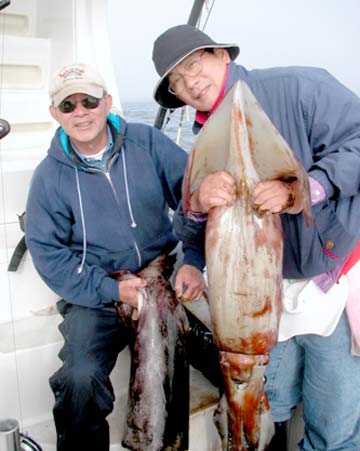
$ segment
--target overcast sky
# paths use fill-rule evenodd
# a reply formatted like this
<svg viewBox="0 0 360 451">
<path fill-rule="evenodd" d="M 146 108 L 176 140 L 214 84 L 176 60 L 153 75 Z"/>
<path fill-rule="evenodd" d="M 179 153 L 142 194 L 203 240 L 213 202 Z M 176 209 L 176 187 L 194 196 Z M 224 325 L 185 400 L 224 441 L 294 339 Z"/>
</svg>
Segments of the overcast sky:
<svg viewBox="0 0 360 451">
<path fill-rule="evenodd" d="M 236 61 L 249 69 L 254 68 L 293 65 L 307 65 L 327 68 L 341 81 L 360 95 L 360 0 L 249 0 L 216 0 L 204 31 L 218 42 L 237 43 L 242 51 Z M 168 27 L 187 22 L 194 0 L 109 0 L 109 30 L 120 97 L 121 101 L 136 100 L 151 100 L 153 89 L 158 79 L 151 58 L 153 43 L 157 36 Z M 208 0 L 210 6 L 213 0 Z"/>
</svg>

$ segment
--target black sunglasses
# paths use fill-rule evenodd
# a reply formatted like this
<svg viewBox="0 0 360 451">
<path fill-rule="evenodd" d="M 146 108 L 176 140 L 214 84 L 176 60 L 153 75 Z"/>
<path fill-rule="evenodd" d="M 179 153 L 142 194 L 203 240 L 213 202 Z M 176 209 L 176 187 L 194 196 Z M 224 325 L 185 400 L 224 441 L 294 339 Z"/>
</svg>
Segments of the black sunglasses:
<svg viewBox="0 0 360 451">
<path fill-rule="evenodd" d="M 95 97 L 89 96 L 77 102 L 74 102 L 69 100 L 65 100 L 61 102 L 58 106 L 58 108 L 61 112 L 66 114 L 69 113 L 73 112 L 75 110 L 78 103 L 81 103 L 84 108 L 87 109 L 93 109 L 97 108 L 101 100 L 101 99 Z"/>
</svg>

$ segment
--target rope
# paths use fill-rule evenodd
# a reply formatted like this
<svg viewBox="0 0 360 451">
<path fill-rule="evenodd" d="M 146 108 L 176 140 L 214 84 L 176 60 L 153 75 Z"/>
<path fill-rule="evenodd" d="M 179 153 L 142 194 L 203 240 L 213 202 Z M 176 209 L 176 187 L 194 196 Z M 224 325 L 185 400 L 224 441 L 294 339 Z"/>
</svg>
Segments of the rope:
<svg viewBox="0 0 360 451">
<path fill-rule="evenodd" d="M 213 0 L 211 5 L 209 9 L 208 8 L 208 13 L 203 26 L 202 29 L 203 32 L 205 28 L 209 19 L 211 13 L 214 5 L 215 4 L 215 0 Z"/>
<path fill-rule="evenodd" d="M 183 106 L 181 110 L 181 111 L 178 128 L 176 140 L 176 144 L 180 145 L 180 140 L 182 129 L 184 118 L 186 106 Z"/>
</svg>

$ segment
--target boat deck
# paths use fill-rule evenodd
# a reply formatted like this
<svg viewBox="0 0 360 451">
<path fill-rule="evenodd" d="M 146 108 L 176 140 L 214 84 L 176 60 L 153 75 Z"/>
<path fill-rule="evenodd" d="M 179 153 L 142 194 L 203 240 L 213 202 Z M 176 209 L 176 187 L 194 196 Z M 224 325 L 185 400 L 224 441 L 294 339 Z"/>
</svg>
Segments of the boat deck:
<svg viewBox="0 0 360 451">
<path fill-rule="evenodd" d="M 220 441 L 212 421 L 213 412 L 218 400 L 218 391 L 196 370 L 191 370 L 191 391 L 190 408 L 191 412 L 190 423 L 190 446 L 189 451 L 220 451 Z M 111 451 L 120 451 L 125 449 L 121 445 L 122 433 L 125 417 L 127 394 L 124 393 L 116 398 L 114 410 L 108 419 L 110 427 L 110 431 Z M 56 438 L 54 422 L 50 419 L 28 427 L 24 431 L 40 443 L 44 451 L 56 451 Z"/>
</svg>

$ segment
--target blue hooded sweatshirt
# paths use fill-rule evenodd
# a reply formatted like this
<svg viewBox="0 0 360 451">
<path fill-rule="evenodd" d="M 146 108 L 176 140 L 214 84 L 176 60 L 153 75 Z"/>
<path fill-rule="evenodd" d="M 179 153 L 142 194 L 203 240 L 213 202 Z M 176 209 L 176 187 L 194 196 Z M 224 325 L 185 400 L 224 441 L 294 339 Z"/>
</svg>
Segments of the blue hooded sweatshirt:
<svg viewBox="0 0 360 451">
<path fill-rule="evenodd" d="M 119 301 L 118 282 L 110 277 L 109 273 L 122 269 L 136 272 L 162 253 L 169 252 L 178 244 L 169 217 L 169 207 L 175 211 L 181 197 L 181 185 L 187 154 L 170 139 L 155 128 L 142 124 L 128 123 L 117 115 L 109 114 L 108 122 L 114 144 L 105 170 L 88 167 L 75 153 L 63 129 L 59 127 L 52 141 L 48 154 L 35 170 L 29 192 L 26 211 L 26 242 L 36 268 L 44 282 L 62 298 L 71 303 L 89 307 L 98 308 L 115 301 Z M 201 268 L 202 264 L 197 261 L 197 251 L 189 246 L 184 251 L 184 262 Z"/>
</svg>

